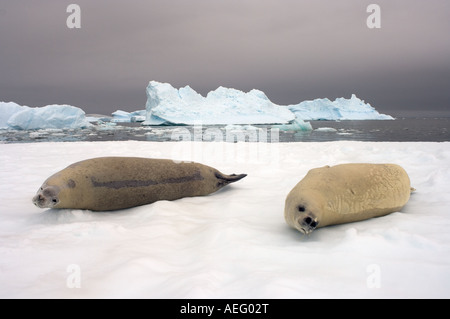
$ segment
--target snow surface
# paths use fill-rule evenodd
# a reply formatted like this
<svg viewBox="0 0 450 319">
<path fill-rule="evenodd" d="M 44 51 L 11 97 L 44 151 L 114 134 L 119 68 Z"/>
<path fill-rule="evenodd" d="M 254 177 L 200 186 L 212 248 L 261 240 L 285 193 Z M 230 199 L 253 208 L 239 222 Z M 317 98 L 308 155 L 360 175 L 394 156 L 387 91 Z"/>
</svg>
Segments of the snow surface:
<svg viewBox="0 0 450 319">
<path fill-rule="evenodd" d="M 0 144 L 0 217 L 0 298 L 104 298 L 108 297 L 191 298 L 450 298 L 450 143 L 327 142 L 317 143 L 130 142 L 97 142 Z M 226 173 L 248 173 L 246 178 L 208 196 L 161 202 L 116 212 L 100 213 L 78 210 L 42 210 L 31 204 L 31 199 L 46 177 L 74 162 L 92 157 L 109 156 L 137 156 L 197 161 L 217 168 Z M 406 169 L 416 190 L 403 211 L 361 222 L 321 228 L 308 237 L 286 226 L 283 215 L 285 197 L 295 184 L 312 168 L 346 162 L 397 163 Z"/>
<path fill-rule="evenodd" d="M 358 98 L 354 93 L 350 99 L 338 98 L 332 101 L 327 98 L 317 99 L 310 101 L 304 101 L 298 104 L 287 106 L 291 111 L 295 113 L 297 117 L 306 120 L 393 120 L 393 116 L 378 113 L 371 105 Z"/>
<path fill-rule="evenodd" d="M 80 108 L 68 105 L 49 105 L 42 107 L 35 107 L 21 106 L 13 102 L 0 102 L 0 128 L 7 129 L 25 130 L 44 129 L 72 129 L 88 127 L 90 124 L 87 120 L 84 111 Z"/>
</svg>

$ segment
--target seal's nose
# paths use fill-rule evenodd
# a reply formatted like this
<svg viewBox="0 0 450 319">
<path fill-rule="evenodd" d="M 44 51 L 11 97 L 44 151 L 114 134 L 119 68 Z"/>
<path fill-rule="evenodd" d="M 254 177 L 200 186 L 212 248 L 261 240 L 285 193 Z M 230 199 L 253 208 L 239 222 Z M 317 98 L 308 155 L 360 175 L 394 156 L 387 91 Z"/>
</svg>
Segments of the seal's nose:
<svg viewBox="0 0 450 319">
<path fill-rule="evenodd" d="M 310 217 L 308 215 L 307 217 L 303 219 L 302 225 L 310 227 L 311 229 L 315 229 L 316 228 L 318 223 Z"/>
<path fill-rule="evenodd" d="M 38 195 L 37 195 L 33 197 L 32 200 L 33 204 L 37 206 L 37 203 Z"/>
<path fill-rule="evenodd" d="M 299 218 L 297 222 L 299 226 L 300 227 L 295 227 L 305 234 L 309 234 L 314 231 L 317 227 L 319 223 L 316 219 L 309 216 L 307 216 L 303 218 Z"/>
<path fill-rule="evenodd" d="M 39 204 L 41 202 L 45 199 L 44 198 L 42 195 L 38 194 L 34 196 L 32 200 L 32 201 L 36 206 L 40 207 Z"/>
</svg>

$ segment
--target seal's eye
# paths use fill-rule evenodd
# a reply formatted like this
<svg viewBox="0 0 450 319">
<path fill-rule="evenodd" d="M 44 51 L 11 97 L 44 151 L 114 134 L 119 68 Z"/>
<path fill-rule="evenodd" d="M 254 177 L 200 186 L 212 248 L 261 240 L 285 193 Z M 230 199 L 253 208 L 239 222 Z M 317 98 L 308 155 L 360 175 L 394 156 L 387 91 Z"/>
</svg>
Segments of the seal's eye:
<svg viewBox="0 0 450 319">
<path fill-rule="evenodd" d="M 55 198 L 53 198 L 52 201 L 53 203 L 57 203 L 57 199 Z"/>
<path fill-rule="evenodd" d="M 302 205 L 298 207 L 299 212 L 305 212 L 305 207 Z"/>
</svg>

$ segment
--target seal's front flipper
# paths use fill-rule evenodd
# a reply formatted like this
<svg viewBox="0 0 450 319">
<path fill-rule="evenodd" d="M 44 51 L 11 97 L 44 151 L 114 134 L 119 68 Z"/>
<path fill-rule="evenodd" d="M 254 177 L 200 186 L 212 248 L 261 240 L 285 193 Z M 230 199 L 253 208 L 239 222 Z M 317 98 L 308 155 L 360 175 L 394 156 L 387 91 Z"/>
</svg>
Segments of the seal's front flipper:
<svg viewBox="0 0 450 319">
<path fill-rule="evenodd" d="M 218 181 L 217 187 L 222 187 L 234 182 L 238 181 L 247 176 L 247 174 L 243 174 L 235 175 L 237 174 L 226 175 L 219 172 L 216 172 L 215 175 Z"/>
</svg>

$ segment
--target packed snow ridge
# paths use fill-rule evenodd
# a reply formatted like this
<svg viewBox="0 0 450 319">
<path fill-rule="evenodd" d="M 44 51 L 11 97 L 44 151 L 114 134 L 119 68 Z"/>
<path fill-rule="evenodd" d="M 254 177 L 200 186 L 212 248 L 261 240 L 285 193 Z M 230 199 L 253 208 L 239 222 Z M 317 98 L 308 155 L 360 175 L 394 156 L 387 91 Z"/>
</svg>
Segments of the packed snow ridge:
<svg viewBox="0 0 450 319">
<path fill-rule="evenodd" d="M 177 89 L 168 83 L 162 83 L 155 81 L 151 81 L 147 87 L 146 119 L 143 125 L 178 124 L 283 124 L 293 123 L 302 124 L 304 120 L 332 120 L 393 119 L 391 116 L 378 113 L 373 107 L 353 95 L 350 99 L 339 98 L 334 101 L 327 99 L 317 99 L 313 101 L 305 101 L 295 105 L 284 106 L 272 103 L 263 91 L 254 89 L 246 93 L 236 89 L 220 87 L 210 92 L 204 97 L 188 86 Z"/>
<path fill-rule="evenodd" d="M 87 120 L 84 111 L 80 108 L 68 105 L 49 105 L 42 107 L 34 107 L 22 106 L 12 102 L 0 102 L 0 129 L 32 130 L 37 129 L 75 129 L 87 127 L 91 125 Z"/>
</svg>

